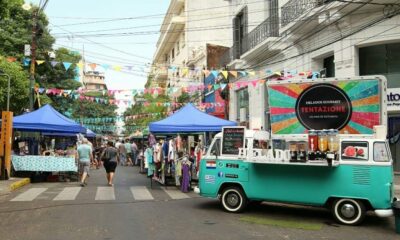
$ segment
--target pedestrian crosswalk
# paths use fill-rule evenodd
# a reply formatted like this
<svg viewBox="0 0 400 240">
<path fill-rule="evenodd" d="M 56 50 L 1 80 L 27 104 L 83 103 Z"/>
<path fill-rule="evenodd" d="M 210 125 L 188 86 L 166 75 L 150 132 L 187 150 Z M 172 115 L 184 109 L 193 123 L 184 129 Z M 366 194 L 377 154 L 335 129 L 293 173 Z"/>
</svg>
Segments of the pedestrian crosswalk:
<svg viewBox="0 0 400 240">
<path fill-rule="evenodd" d="M 67 186 L 67 187 L 56 188 L 46 187 L 35 187 L 27 189 L 22 192 L 17 192 L 16 196 L 12 196 L 9 201 L 14 202 L 25 202 L 46 200 L 55 201 L 71 201 L 83 199 L 85 200 L 106 201 L 141 201 L 164 200 L 175 200 L 192 198 L 197 196 L 194 192 L 184 193 L 174 187 L 161 187 L 152 189 L 146 186 L 113 187 L 106 186 L 88 187 Z M 125 192 L 129 192 L 129 194 L 125 194 Z"/>
</svg>

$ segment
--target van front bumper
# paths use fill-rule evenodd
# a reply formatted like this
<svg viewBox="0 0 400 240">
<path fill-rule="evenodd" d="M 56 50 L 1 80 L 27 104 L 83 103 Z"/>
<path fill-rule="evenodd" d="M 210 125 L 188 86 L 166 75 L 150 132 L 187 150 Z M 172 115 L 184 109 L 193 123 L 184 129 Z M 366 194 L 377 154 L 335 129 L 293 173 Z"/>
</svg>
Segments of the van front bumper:
<svg viewBox="0 0 400 240">
<path fill-rule="evenodd" d="M 376 215 L 376 216 L 381 217 L 390 217 L 394 215 L 394 213 L 392 209 L 378 209 L 374 210 L 374 211 Z"/>
</svg>

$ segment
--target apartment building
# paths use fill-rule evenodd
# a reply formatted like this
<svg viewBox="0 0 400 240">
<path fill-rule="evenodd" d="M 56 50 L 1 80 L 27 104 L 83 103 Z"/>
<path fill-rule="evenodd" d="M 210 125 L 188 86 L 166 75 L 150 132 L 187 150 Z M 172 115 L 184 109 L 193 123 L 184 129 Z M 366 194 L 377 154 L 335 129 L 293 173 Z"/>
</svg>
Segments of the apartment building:
<svg viewBox="0 0 400 240">
<path fill-rule="evenodd" d="M 221 64 L 232 70 L 236 69 L 253 70 L 260 73 L 256 76 L 235 78 L 231 77 L 230 82 L 260 79 L 268 79 L 271 72 L 264 70 L 269 69 L 273 72 L 292 73 L 304 71 L 315 71 L 327 77 L 346 77 L 377 74 L 386 76 L 388 80 L 388 106 L 389 116 L 388 133 L 393 143 L 391 147 L 394 158 L 400 158 L 400 144 L 398 140 L 400 132 L 400 47 L 400 7 L 397 0 L 388 0 L 344 1 L 322 0 L 268 0 L 264 1 L 252 0 L 230 0 L 231 19 L 233 40 L 230 48 L 220 60 Z M 230 105 L 229 118 L 247 126 L 252 129 L 269 129 L 268 114 L 267 93 L 265 85 L 260 84 L 256 87 L 237 87 L 230 89 Z M 395 168 L 400 171 L 400 161 L 396 161 Z"/>
<path fill-rule="evenodd" d="M 171 2 L 161 26 L 160 33 L 153 60 L 153 70 L 149 76 L 148 88 L 159 87 L 170 89 L 169 93 L 173 97 L 178 97 L 181 93 L 180 88 L 183 87 L 200 85 L 205 83 L 211 84 L 219 80 L 212 76 L 205 76 L 203 70 L 208 69 L 220 69 L 219 59 L 226 50 L 232 41 L 229 7 L 229 2 L 222 0 L 171 0 Z M 209 90 L 203 100 L 210 102 L 225 101 L 219 97 L 218 90 Z M 224 109 L 207 109 L 210 113 L 218 116 L 223 117 Z M 202 101 L 201 97 L 197 97 L 194 101 Z"/>
</svg>

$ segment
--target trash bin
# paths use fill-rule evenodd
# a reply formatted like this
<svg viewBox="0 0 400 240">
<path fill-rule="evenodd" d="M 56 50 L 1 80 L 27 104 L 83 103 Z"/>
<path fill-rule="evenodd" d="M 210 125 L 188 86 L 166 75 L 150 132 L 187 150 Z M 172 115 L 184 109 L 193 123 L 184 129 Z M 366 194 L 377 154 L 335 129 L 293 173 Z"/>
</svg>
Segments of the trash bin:
<svg viewBox="0 0 400 240">
<path fill-rule="evenodd" d="M 395 225 L 396 233 L 400 234 L 400 201 L 395 201 L 394 203 L 393 201 L 392 207 L 395 218 Z"/>
</svg>

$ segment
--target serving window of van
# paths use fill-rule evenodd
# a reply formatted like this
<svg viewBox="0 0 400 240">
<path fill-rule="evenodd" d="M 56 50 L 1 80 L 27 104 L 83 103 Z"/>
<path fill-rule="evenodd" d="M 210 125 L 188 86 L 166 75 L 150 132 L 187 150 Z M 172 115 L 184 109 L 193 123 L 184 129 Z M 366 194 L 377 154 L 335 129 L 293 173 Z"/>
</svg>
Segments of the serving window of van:
<svg viewBox="0 0 400 240">
<path fill-rule="evenodd" d="M 368 161 L 369 147 L 368 142 L 364 141 L 343 141 L 341 144 L 341 159 L 344 160 L 350 160 L 355 161 L 353 160 L 364 161 Z"/>
<path fill-rule="evenodd" d="M 389 162 L 390 160 L 390 158 L 388 152 L 387 147 L 385 143 L 386 142 L 375 142 L 374 144 L 373 153 L 374 161 L 379 162 Z"/>
</svg>

